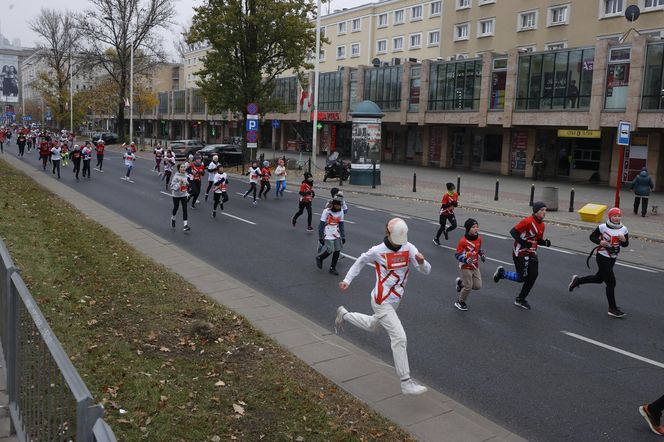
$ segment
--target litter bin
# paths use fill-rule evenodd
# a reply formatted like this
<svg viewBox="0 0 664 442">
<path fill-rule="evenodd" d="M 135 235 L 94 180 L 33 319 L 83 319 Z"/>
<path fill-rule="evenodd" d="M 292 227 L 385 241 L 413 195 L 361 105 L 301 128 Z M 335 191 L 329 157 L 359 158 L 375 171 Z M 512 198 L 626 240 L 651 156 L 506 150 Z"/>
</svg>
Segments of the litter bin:
<svg viewBox="0 0 664 442">
<path fill-rule="evenodd" d="M 541 201 L 545 203 L 548 211 L 557 211 L 559 203 L 558 190 L 560 190 L 556 187 L 552 187 L 548 186 L 547 187 L 543 187 L 541 197 Z"/>
</svg>

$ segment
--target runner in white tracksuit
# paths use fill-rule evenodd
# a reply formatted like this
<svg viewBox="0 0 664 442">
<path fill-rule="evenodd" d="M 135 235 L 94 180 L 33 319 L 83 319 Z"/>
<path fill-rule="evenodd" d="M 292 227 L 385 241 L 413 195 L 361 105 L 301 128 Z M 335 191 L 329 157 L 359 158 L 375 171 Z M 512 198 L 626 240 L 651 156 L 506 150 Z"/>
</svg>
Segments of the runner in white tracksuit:
<svg viewBox="0 0 664 442">
<path fill-rule="evenodd" d="M 427 391 L 426 387 L 422 386 L 411 380 L 406 347 L 406 335 L 396 311 L 403 296 L 411 264 L 422 274 L 430 274 L 431 266 L 415 246 L 407 241 L 408 226 L 401 218 L 393 218 L 388 222 L 384 241 L 363 253 L 349 270 L 343 281 L 339 283 L 341 290 L 346 290 L 352 281 L 367 264 L 375 267 L 377 276 L 376 282 L 371 294 L 371 304 L 374 314 L 368 315 L 348 311 L 342 306 L 338 307 L 335 322 L 335 331 L 346 321 L 366 331 L 375 331 L 378 325 L 382 326 L 390 337 L 396 371 L 401 381 L 401 389 L 404 394 L 421 394 Z"/>
</svg>

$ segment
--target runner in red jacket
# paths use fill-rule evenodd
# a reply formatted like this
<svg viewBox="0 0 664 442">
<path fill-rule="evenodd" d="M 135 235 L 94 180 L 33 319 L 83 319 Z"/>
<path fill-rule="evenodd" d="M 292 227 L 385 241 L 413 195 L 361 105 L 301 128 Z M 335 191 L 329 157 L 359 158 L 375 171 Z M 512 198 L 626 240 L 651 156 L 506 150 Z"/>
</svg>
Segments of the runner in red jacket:
<svg viewBox="0 0 664 442">
<path fill-rule="evenodd" d="M 305 172 L 304 177 L 299 190 L 300 198 L 298 212 L 292 217 L 292 226 L 296 227 L 297 218 L 302 215 L 305 209 L 307 210 L 307 232 L 313 232 L 312 221 L 312 202 L 315 197 L 315 193 L 313 189 L 313 178 L 310 172 Z"/>
<path fill-rule="evenodd" d="M 454 214 L 454 210 L 458 205 L 458 194 L 455 190 L 455 185 L 449 181 L 446 185 L 447 191 L 443 196 L 441 202 L 441 207 L 439 213 L 439 222 L 440 226 L 433 241 L 436 245 L 440 245 L 440 236 L 442 233 L 447 241 L 448 238 L 448 233 L 456 228 L 457 226 L 456 218 Z M 447 221 L 450 221 L 450 226 L 446 228 Z"/>
</svg>

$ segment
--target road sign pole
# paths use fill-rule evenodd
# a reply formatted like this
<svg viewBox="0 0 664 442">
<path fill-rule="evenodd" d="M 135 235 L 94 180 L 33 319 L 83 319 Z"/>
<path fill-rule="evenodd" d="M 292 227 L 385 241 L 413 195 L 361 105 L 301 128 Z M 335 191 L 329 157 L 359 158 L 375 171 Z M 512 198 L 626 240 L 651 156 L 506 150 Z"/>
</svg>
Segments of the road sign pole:
<svg viewBox="0 0 664 442">
<path fill-rule="evenodd" d="M 615 196 L 614 207 L 620 207 L 620 193 L 623 171 L 624 160 L 625 154 L 625 146 L 619 146 L 620 150 L 619 160 L 619 164 L 616 183 L 616 189 Z"/>
<path fill-rule="evenodd" d="M 314 86 L 312 89 L 314 94 L 313 111 L 312 134 L 312 145 L 311 162 L 315 167 L 317 149 L 318 113 L 319 83 L 320 71 L 320 44 L 321 16 L 321 0 L 317 0 L 316 27 L 316 42 L 315 63 Z"/>
</svg>

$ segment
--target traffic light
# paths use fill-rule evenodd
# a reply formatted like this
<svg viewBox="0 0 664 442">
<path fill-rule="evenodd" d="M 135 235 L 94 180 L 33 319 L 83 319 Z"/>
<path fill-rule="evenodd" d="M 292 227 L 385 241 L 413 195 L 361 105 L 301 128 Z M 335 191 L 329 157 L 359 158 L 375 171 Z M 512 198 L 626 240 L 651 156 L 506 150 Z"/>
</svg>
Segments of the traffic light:
<svg viewBox="0 0 664 442">
<path fill-rule="evenodd" d="M 318 122 L 317 125 L 317 129 L 320 130 L 322 129 L 323 125 L 322 123 Z"/>
</svg>

